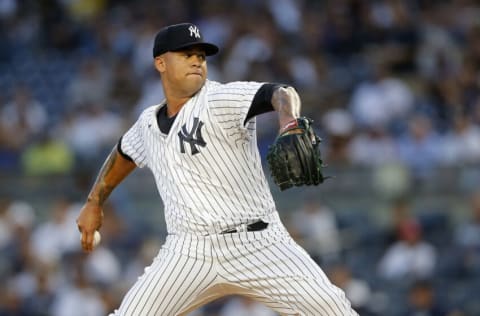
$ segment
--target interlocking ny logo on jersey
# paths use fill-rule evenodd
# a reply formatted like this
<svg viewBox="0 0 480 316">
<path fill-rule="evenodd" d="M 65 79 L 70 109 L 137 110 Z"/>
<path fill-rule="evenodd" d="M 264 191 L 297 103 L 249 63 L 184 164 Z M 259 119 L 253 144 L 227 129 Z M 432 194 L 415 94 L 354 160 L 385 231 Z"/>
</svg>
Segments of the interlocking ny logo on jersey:
<svg viewBox="0 0 480 316">
<path fill-rule="evenodd" d="M 201 133 L 201 129 L 204 123 L 200 121 L 198 117 L 194 117 L 194 120 L 192 128 L 190 132 L 187 131 L 186 123 L 182 126 L 182 130 L 178 133 L 180 144 L 181 153 L 185 153 L 184 141 L 185 142 L 189 143 L 192 155 L 199 153 L 197 145 L 203 147 L 207 145 L 203 138 Z"/>
<path fill-rule="evenodd" d="M 189 28 L 190 33 L 190 37 L 196 36 L 194 37 L 196 38 L 200 38 L 200 34 L 199 29 L 195 26 L 191 25 Z"/>
</svg>

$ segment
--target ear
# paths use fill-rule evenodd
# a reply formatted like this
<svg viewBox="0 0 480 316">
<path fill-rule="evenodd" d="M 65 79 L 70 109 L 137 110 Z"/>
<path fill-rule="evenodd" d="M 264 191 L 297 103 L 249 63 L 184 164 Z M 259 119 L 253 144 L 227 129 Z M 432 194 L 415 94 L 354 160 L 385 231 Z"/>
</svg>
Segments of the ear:
<svg viewBox="0 0 480 316">
<path fill-rule="evenodd" d="M 159 73 L 163 73 L 164 72 L 166 67 L 165 66 L 165 60 L 163 56 L 161 55 L 156 57 L 155 56 L 154 63 L 155 67 Z"/>
</svg>

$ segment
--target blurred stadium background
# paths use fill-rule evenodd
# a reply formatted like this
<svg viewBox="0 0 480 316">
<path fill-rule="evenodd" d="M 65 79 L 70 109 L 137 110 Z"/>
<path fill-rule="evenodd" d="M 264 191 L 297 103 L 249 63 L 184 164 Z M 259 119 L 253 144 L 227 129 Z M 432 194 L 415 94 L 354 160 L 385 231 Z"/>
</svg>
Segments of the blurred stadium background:
<svg viewBox="0 0 480 316">
<path fill-rule="evenodd" d="M 74 219 L 105 156 L 144 107 L 158 103 L 163 98 L 158 77 L 152 66 L 151 50 L 154 33 L 164 25 L 188 21 L 198 24 L 205 37 L 222 47 L 220 55 L 209 59 L 209 78 L 220 81 L 247 80 L 282 82 L 294 85 L 303 97 L 303 114 L 313 117 L 323 141 L 322 150 L 328 167 L 325 172 L 335 177 L 316 189 L 292 189 L 281 193 L 271 186 L 286 226 L 351 300 L 361 315 L 480 315 L 480 1 L 468 0 L 231 0 L 166 0 L 162 1 L 66 0 L 0 0 L 0 315 L 101 316 L 114 309 L 132 283 L 157 252 L 165 236 L 162 205 L 148 171 L 138 170 L 114 192 L 105 214 L 102 245 L 89 257 L 81 253 Z M 196 316 L 273 315 L 258 304 L 237 298 L 225 298 L 195 312 Z M 267 113 L 259 118 L 259 144 L 262 155 L 275 136 L 276 120 Z"/>
</svg>

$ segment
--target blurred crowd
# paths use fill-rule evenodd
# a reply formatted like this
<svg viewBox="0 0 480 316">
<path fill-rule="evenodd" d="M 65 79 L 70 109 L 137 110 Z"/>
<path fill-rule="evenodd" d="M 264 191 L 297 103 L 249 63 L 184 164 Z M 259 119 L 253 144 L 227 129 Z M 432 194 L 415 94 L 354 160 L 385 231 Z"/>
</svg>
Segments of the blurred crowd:
<svg viewBox="0 0 480 316">
<path fill-rule="evenodd" d="M 48 176 L 53 175 L 94 175 L 106 155 L 143 109 L 163 100 L 159 77 L 152 65 L 152 40 L 160 27 L 187 21 L 197 23 L 205 38 L 221 47 L 220 53 L 208 60 L 209 78 L 216 81 L 246 80 L 288 83 L 296 87 L 302 97 L 304 114 L 313 118 L 323 140 L 322 149 L 326 163 L 332 166 L 354 166 L 370 168 L 397 165 L 406 170 L 416 183 L 426 183 L 439 168 L 480 167 L 480 2 L 473 0 L 231 0 L 166 0 L 160 1 L 88 0 L 0 0 L 0 175 Z M 314 199 L 292 211 L 287 226 L 326 269 L 336 283 L 345 290 L 362 315 L 412 315 L 423 310 L 426 315 L 480 315 L 480 307 L 469 299 L 473 289 L 480 289 L 480 215 L 478 178 L 467 188 L 472 212 L 464 227 L 450 227 L 444 213 L 418 218 L 405 197 L 391 201 L 390 229 L 358 216 L 339 217 L 338 213 Z M 52 199 L 49 220 L 40 220 L 33 205 L 0 194 L 0 316 L 15 315 L 104 315 L 118 305 L 118 299 L 153 256 L 161 243 L 161 238 L 135 231 L 113 209 L 105 222 L 103 243 L 90 257 L 81 254 L 74 223 L 79 201 L 62 197 Z M 249 301 L 238 298 L 210 305 L 200 315 L 270 315 L 269 311 Z M 265 114 L 258 117 L 259 148 L 263 154 L 277 131 L 276 120 Z M 400 308 L 389 311 L 389 304 Z"/>
<path fill-rule="evenodd" d="M 31 1 L 1 0 L 0 5 L 0 123 L 0 171 L 22 171 L 27 174 L 66 173 L 89 166 L 108 151 L 144 108 L 160 102 L 163 98 L 158 76 L 152 64 L 152 41 L 159 28 L 168 24 L 191 20 L 199 25 L 204 37 L 222 47 L 220 55 L 209 59 L 209 78 L 223 82 L 233 80 L 271 81 L 292 84 L 302 94 L 304 114 L 313 117 L 324 140 L 325 156 L 329 164 L 348 164 L 372 166 L 392 162 L 404 164 L 420 179 L 436 167 L 478 163 L 480 159 L 480 8 L 475 0 L 437 1 L 433 0 L 337 1 L 290 0 L 236 1 L 122 1 L 92 0 L 51 0 Z M 275 121 L 266 116 L 261 117 L 260 146 L 264 150 L 276 131 Z"/>
</svg>

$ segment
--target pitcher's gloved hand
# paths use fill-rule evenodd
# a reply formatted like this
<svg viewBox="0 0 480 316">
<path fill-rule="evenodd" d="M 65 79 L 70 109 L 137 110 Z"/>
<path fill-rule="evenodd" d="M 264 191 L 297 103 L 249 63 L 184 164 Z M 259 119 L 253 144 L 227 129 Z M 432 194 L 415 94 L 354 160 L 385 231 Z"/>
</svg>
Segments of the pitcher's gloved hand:
<svg viewBox="0 0 480 316">
<path fill-rule="evenodd" d="M 267 155 L 267 162 L 273 178 L 275 182 L 282 191 L 293 186 L 312 185 L 317 185 L 323 182 L 327 177 L 324 177 L 322 173 L 323 164 L 321 158 L 319 147 L 321 140 L 315 133 L 312 127 L 312 120 L 305 117 L 300 117 L 288 124 L 286 129 L 282 131 L 269 148 Z"/>
</svg>

